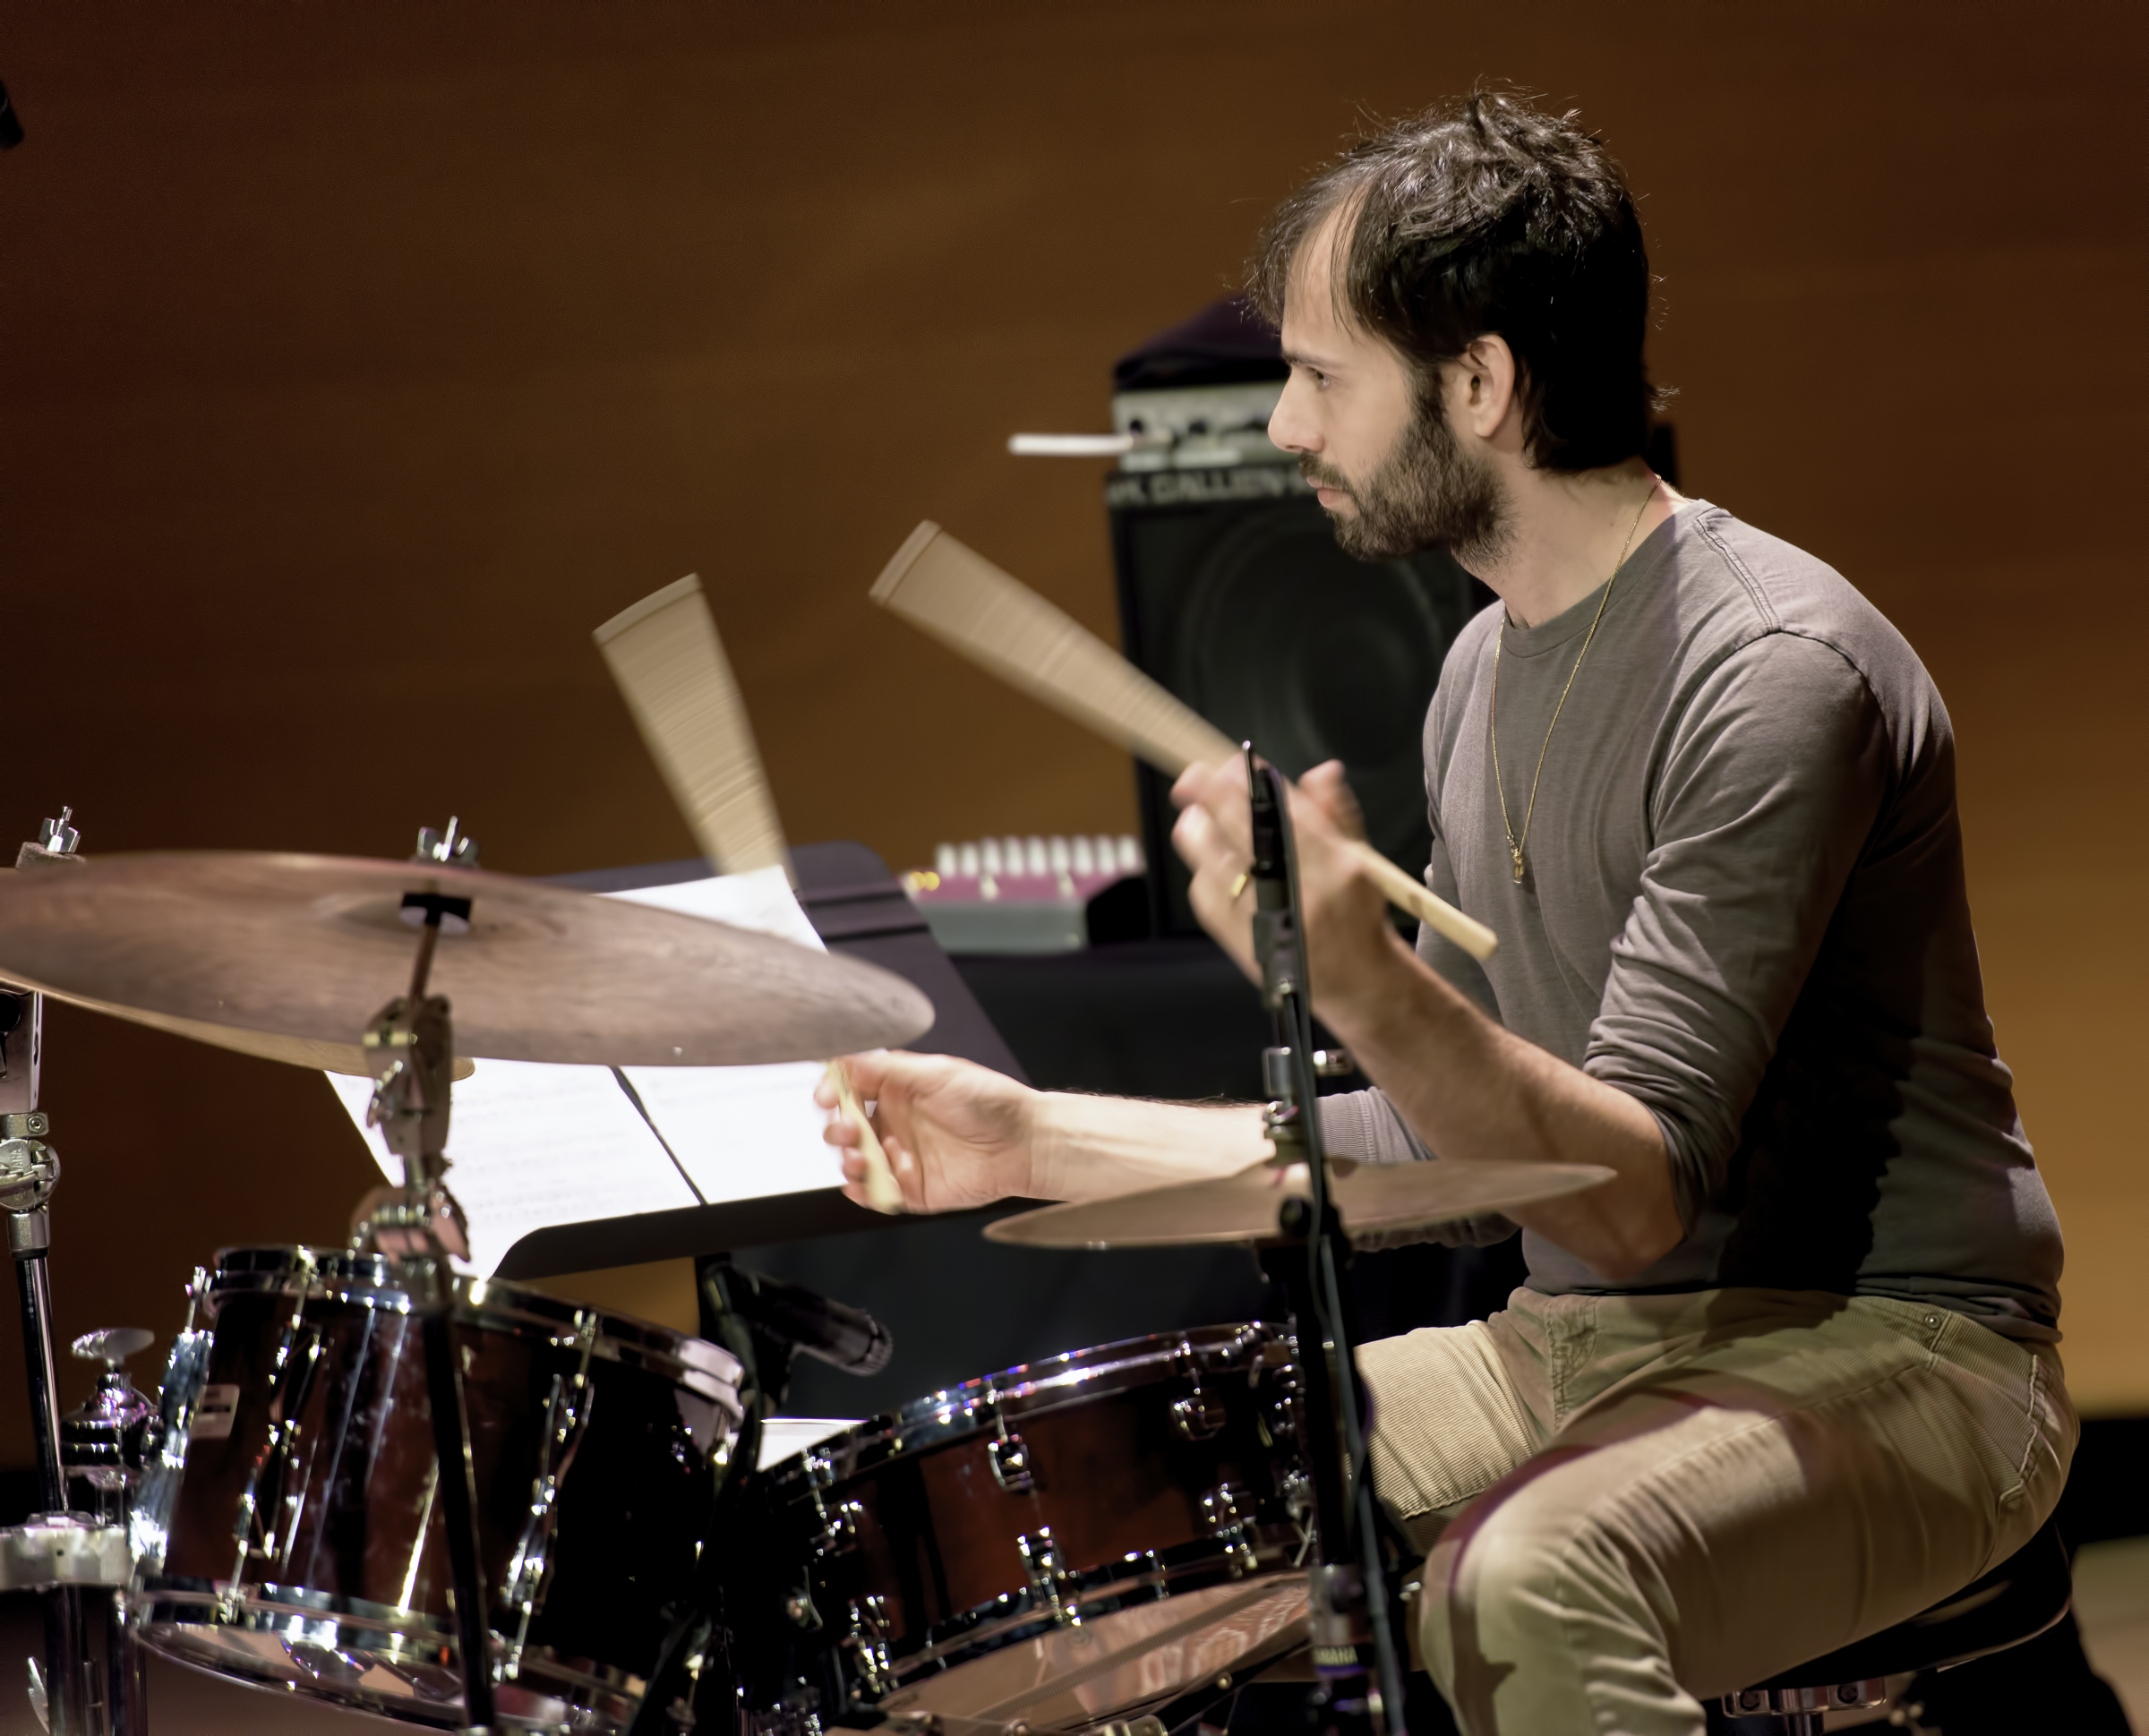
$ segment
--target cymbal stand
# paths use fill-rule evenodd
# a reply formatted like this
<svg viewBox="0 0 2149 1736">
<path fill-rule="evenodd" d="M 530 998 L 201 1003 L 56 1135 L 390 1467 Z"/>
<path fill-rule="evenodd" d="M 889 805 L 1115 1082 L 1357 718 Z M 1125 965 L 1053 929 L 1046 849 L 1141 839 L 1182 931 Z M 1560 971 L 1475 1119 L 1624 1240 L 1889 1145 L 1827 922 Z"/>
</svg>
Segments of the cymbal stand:
<svg viewBox="0 0 2149 1736">
<path fill-rule="evenodd" d="M 362 1207 L 356 1239 L 394 1257 L 420 1320 L 435 1450 L 441 1473 L 437 1484 L 451 1570 L 454 1629 L 464 1689 L 464 1731 L 473 1736 L 490 1732 L 495 1721 L 489 1607 L 476 1523 L 477 1493 L 460 1364 L 453 1334 L 453 1256 L 468 1257 L 467 1221 L 445 1184 L 453 1054 L 449 1001 L 425 992 L 441 933 L 467 931 L 470 900 L 425 890 L 405 894 L 402 914 L 420 930 L 409 992 L 382 1007 L 363 1037 L 377 1082 L 367 1118 L 406 1166 L 403 1188 L 376 1190 Z M 453 820 L 444 841 L 421 832 L 419 859 L 475 865 L 475 854 L 467 839 L 458 844 Z"/>
<path fill-rule="evenodd" d="M 1264 1054 L 1265 1125 L 1280 1162 L 1305 1162 L 1312 1197 L 1288 1199 L 1279 1216 L 1283 1247 L 1270 1250 L 1263 1263 L 1287 1288 L 1294 1321 L 1316 1530 L 1309 1586 L 1311 1650 L 1318 1680 L 1309 1703 L 1314 1729 L 1404 1736 L 1404 1680 L 1383 1545 L 1388 1542 L 1366 1454 L 1363 1410 L 1340 1280 L 1350 1245 L 1329 1195 L 1319 1117 L 1308 975 L 1287 785 L 1274 769 L 1256 762 L 1249 743 L 1246 752 L 1253 825 L 1254 942 L 1277 1040 Z"/>
<path fill-rule="evenodd" d="M 57 1155 L 46 1142 L 50 1118 L 38 1107 L 42 1042 L 42 996 L 0 985 L 0 1200 L 18 1286 L 40 1508 L 25 1525 L 0 1529 L 0 1589 L 41 1592 L 45 1628 L 44 1670 L 31 1666 L 30 1695 L 52 1736 L 107 1736 L 138 1728 L 124 1669 L 107 1673 L 92 1667 L 92 1652 L 119 1659 L 126 1643 L 116 1594 L 130 1574 L 126 1527 L 70 1511 L 61 1438 L 52 1328 L 49 1203 L 61 1173 Z M 23 843 L 15 866 L 23 872 L 69 871 L 81 866 L 70 808 L 44 823 L 39 844 Z"/>
</svg>

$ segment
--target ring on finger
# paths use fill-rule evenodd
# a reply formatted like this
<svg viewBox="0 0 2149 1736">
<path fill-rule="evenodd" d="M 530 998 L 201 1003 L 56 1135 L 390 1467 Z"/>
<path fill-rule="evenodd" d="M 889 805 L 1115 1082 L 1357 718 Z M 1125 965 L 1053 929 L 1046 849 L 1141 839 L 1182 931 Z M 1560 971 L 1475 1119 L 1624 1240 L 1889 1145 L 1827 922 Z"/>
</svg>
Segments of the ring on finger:
<svg viewBox="0 0 2149 1736">
<path fill-rule="evenodd" d="M 1252 878 L 1253 869 L 1251 864 L 1237 876 L 1230 887 L 1229 897 L 1231 902 L 1236 902 L 1244 894 Z"/>
</svg>

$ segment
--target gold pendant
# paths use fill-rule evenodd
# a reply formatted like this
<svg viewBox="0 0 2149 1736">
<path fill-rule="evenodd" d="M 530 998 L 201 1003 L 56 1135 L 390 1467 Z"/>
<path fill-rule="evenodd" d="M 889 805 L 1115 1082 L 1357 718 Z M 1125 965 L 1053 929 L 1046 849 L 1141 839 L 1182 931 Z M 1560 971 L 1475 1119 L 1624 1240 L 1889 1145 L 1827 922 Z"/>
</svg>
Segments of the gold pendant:
<svg viewBox="0 0 2149 1736">
<path fill-rule="evenodd" d="M 1525 877 L 1525 865 L 1523 854 L 1520 846 L 1511 843 L 1511 852 L 1513 861 L 1513 878 L 1515 883 L 1519 885 L 1522 883 Z"/>
</svg>

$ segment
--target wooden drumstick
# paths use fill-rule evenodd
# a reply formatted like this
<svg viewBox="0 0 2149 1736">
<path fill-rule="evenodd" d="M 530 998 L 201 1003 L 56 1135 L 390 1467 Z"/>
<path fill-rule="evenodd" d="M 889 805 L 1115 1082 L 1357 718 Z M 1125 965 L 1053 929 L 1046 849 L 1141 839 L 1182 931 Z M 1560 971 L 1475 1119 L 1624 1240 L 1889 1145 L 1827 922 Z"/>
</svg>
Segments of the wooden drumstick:
<svg viewBox="0 0 2149 1736">
<path fill-rule="evenodd" d="M 874 583 L 870 597 L 992 672 L 1175 777 L 1191 763 L 1236 755 L 1238 746 L 1066 614 L 929 521 L 920 523 Z M 1480 962 L 1493 955 L 1498 941 L 1491 929 L 1436 896 L 1417 879 L 1363 842 L 1352 842 L 1362 865 L 1391 903 L 1418 919 Z"/>
<path fill-rule="evenodd" d="M 731 875 L 777 865 L 792 877 L 787 844 L 745 706 L 697 575 L 690 575 L 644 599 L 597 628 L 594 635 L 645 740 L 698 845 L 717 873 Z M 904 1210 L 901 1189 L 842 1061 L 838 1058 L 826 1064 L 841 1112 L 860 1131 L 867 1204 L 892 1215 Z"/>
<path fill-rule="evenodd" d="M 835 1093 L 840 1111 L 860 1134 L 860 1152 L 864 1162 L 863 1186 L 871 1209 L 890 1215 L 901 1214 L 907 1209 L 890 1162 L 860 1098 L 845 1062 L 837 1057 L 826 1063 L 826 1079 Z"/>
<path fill-rule="evenodd" d="M 777 864 L 791 871 L 785 839 L 745 707 L 698 577 L 691 574 L 645 598 L 597 628 L 594 635 L 658 768 L 702 851 L 719 874 L 741 873 Z"/>
</svg>

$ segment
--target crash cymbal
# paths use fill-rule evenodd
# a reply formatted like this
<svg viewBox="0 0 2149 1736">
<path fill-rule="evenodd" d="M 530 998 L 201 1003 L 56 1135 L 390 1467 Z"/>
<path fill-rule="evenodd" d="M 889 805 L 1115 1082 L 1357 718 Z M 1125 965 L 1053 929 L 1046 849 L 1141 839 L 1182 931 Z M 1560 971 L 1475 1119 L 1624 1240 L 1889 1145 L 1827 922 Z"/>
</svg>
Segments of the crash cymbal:
<svg viewBox="0 0 2149 1736">
<path fill-rule="evenodd" d="M 709 1065 L 808 1059 L 900 1042 L 920 1034 L 934 1018 L 929 1001 L 909 983 L 873 966 L 693 916 L 488 872 L 435 864 L 274 853 L 164 852 L 90 857 L 65 870 L 9 875 L 0 885 L 0 979 L 135 1017 L 349 1048 L 385 1002 L 407 990 L 418 936 L 400 907 L 410 892 L 470 901 L 467 931 L 445 924 L 432 970 L 429 991 L 449 998 L 458 1055 L 556 1063 Z"/>
<path fill-rule="evenodd" d="M 355 1042 L 323 1042 L 198 1022 L 137 1008 L 116 1005 L 85 996 L 58 992 L 48 988 L 41 990 L 47 998 L 249 1056 L 306 1068 L 363 1077 L 372 1074 L 364 1050 Z M 458 1081 L 469 1077 L 475 1069 L 469 1058 L 458 1056 L 453 1065 L 453 1077 Z M 20 871 L 16 868 L 0 867 L 0 885 L 4 885 Z"/>
<path fill-rule="evenodd" d="M 1102 1199 L 1051 1205 L 998 1220 L 985 1227 L 986 1237 L 1000 1243 L 1054 1248 L 1131 1248 L 1246 1242 L 1275 1236 L 1283 1200 L 1309 1195 L 1306 1165 L 1281 1166 L 1264 1160 L 1234 1175 Z M 1595 1186 L 1612 1178 L 1614 1171 L 1599 1166 L 1485 1160 L 1367 1164 L 1331 1159 L 1330 1194 L 1348 1232 L 1417 1228 L 1525 1205 Z"/>
</svg>

